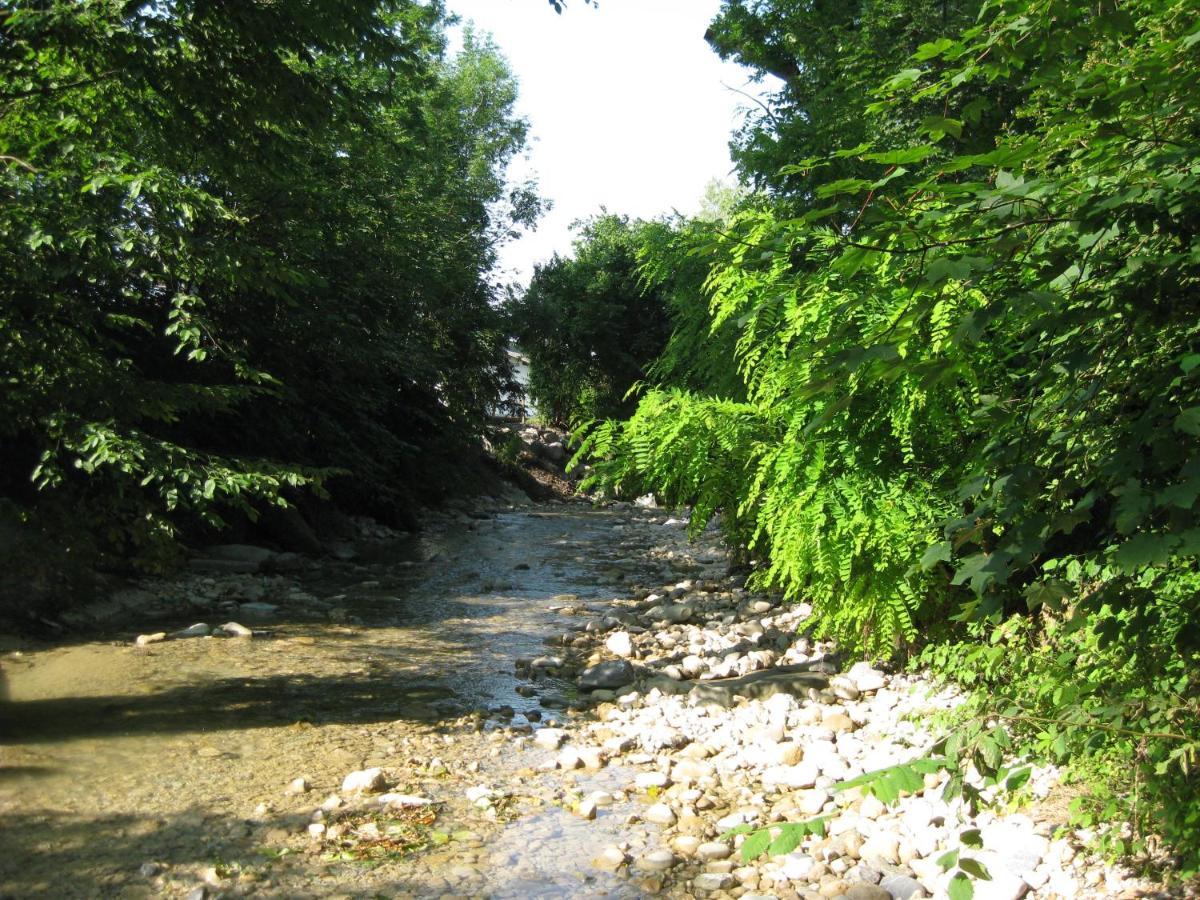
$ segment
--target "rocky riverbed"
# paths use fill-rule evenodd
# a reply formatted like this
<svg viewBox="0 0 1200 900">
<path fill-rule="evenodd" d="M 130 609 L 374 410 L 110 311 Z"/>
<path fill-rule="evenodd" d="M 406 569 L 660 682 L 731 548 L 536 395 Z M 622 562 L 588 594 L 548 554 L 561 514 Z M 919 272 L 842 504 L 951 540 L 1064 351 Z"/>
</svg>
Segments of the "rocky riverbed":
<svg viewBox="0 0 1200 900">
<path fill-rule="evenodd" d="M 0 712 L 0 896 L 577 897 L 691 896 L 901 898 L 945 895 L 949 876 L 936 861 L 976 830 L 984 848 L 969 851 L 992 875 L 974 888 L 984 898 L 1135 896 L 1153 889 L 1095 861 L 1081 848 L 1087 835 L 1061 831 L 1064 792 L 1053 769 L 1036 769 L 1022 794 L 977 813 L 941 799 L 943 776 L 933 774 L 891 808 L 837 782 L 921 755 L 935 739 L 930 720 L 957 700 L 920 678 L 845 659 L 804 633 L 808 609 L 744 590 L 711 531 L 689 544 L 681 518 L 650 507 L 516 504 L 508 497 L 441 515 L 420 538 L 363 525 L 358 539 L 319 562 L 259 548 L 214 548 L 178 580 L 143 582 L 76 616 L 75 626 L 104 636 L 49 646 L 13 643 L 1 659 L 9 695 Z M 808 820 L 823 816 L 826 833 L 808 835 L 787 854 L 744 862 L 730 828 Z"/>
</svg>

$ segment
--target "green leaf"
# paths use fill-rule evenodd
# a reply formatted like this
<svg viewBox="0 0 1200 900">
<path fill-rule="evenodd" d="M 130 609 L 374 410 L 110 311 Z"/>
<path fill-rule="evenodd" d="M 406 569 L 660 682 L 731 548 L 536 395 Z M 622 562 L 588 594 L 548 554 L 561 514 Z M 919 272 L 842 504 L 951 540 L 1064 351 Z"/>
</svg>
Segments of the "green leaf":
<svg viewBox="0 0 1200 900">
<path fill-rule="evenodd" d="M 1017 791 L 1027 783 L 1030 779 L 1032 772 L 1029 767 L 1023 767 L 1012 772 L 1005 781 L 1005 786 L 1008 791 Z"/>
<path fill-rule="evenodd" d="M 885 89 L 893 91 L 901 90 L 908 87 L 920 79 L 923 74 L 923 70 L 914 68 L 907 68 L 902 70 L 888 80 L 885 84 Z"/>
<path fill-rule="evenodd" d="M 868 153 L 861 156 L 865 160 L 875 162 L 885 165 L 906 165 L 921 162 L 938 151 L 935 146 L 928 144 L 923 144 L 903 149 Z"/>
<path fill-rule="evenodd" d="M 1033 582 L 1025 588 L 1024 593 L 1028 610 L 1032 612 L 1045 605 L 1058 614 L 1062 608 L 1062 601 L 1072 596 L 1072 590 L 1068 584 L 1058 579 L 1046 579 Z"/>
<path fill-rule="evenodd" d="M 930 261 L 925 272 L 925 280 L 934 286 L 946 280 L 965 280 L 970 277 L 975 261 L 970 257 L 938 257 Z"/>
<path fill-rule="evenodd" d="M 935 116 L 925 117 L 921 124 L 921 129 L 929 134 L 936 140 L 947 134 L 957 139 L 961 137 L 964 124 L 959 120 Z"/>
<path fill-rule="evenodd" d="M 979 553 L 965 558 L 957 569 L 951 583 L 958 586 L 969 581 L 972 589 L 977 595 L 981 595 L 985 589 L 994 583 L 1004 583 L 1007 579 L 1009 571 L 1007 554 L 997 552 L 993 553 Z"/>
<path fill-rule="evenodd" d="M 974 896 L 974 886 L 972 881 L 962 872 L 957 872 L 951 879 L 947 887 L 947 895 L 950 900 L 971 900 Z"/>
<path fill-rule="evenodd" d="M 793 825 L 784 825 L 777 836 L 768 849 L 768 853 L 772 856 L 782 855 L 792 852 L 801 842 L 808 831 L 805 827 Z"/>
<path fill-rule="evenodd" d="M 764 853 L 772 843 L 771 829 L 763 829 L 756 832 L 746 839 L 741 848 L 742 860 L 749 863 Z"/>
<path fill-rule="evenodd" d="M 922 61 L 931 59 L 944 54 L 949 50 L 953 48 L 961 48 L 961 44 L 947 37 L 942 37 L 934 41 L 921 44 L 913 55 L 913 58 Z"/>
<path fill-rule="evenodd" d="M 1190 407 L 1177 415 L 1173 422 L 1174 429 L 1194 436 L 1200 436 L 1200 407 Z"/>
<path fill-rule="evenodd" d="M 967 857 L 962 857 L 959 861 L 959 866 L 962 871 L 980 880 L 991 880 L 991 876 L 986 867 L 976 859 Z"/>
<path fill-rule="evenodd" d="M 955 866 L 959 858 L 960 850 L 956 848 L 946 852 L 937 858 L 936 862 L 943 871 L 948 871 Z"/>
<path fill-rule="evenodd" d="M 949 540 L 930 545 L 920 559 L 920 568 L 924 571 L 930 571 L 938 562 L 950 562 L 952 550 Z"/>
<path fill-rule="evenodd" d="M 1178 542 L 1178 538 L 1172 535 L 1149 533 L 1141 533 L 1133 536 L 1118 548 L 1113 559 L 1116 566 L 1124 572 L 1133 573 L 1146 566 L 1166 565 L 1169 561 L 1172 551 Z"/>
<path fill-rule="evenodd" d="M 727 830 L 718 836 L 717 840 L 722 841 L 726 841 L 738 835 L 749 834 L 757 829 L 749 824 L 740 824 Z"/>
</svg>

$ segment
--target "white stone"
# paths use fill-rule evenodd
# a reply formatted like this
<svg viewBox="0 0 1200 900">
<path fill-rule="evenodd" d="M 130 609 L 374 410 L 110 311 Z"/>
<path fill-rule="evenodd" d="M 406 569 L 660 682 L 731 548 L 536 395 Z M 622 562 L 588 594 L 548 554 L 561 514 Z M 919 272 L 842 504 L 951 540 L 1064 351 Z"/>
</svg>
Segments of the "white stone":
<svg viewBox="0 0 1200 900">
<path fill-rule="evenodd" d="M 806 854 L 793 852 L 777 859 L 780 865 L 780 873 L 790 880 L 796 882 L 807 882 L 810 875 L 815 865 L 815 860 Z"/>
<path fill-rule="evenodd" d="M 794 796 L 797 810 L 801 813 L 808 816 L 814 816 L 820 814 L 830 799 L 828 791 L 821 789 L 803 790 Z"/>
<path fill-rule="evenodd" d="M 862 801 L 859 808 L 859 815 L 865 819 L 874 820 L 885 814 L 887 807 L 874 794 L 868 794 Z"/>
<path fill-rule="evenodd" d="M 662 871 L 668 869 L 675 863 L 675 859 L 674 855 L 671 851 L 661 849 L 649 852 L 640 858 L 637 863 L 639 868 L 648 871 Z"/>
<path fill-rule="evenodd" d="M 758 817 L 758 813 L 750 810 L 738 810 L 727 815 L 718 820 L 716 824 L 717 829 L 722 832 L 743 824 L 750 824 L 755 822 Z"/>
<path fill-rule="evenodd" d="M 625 853 L 619 848 L 615 846 L 607 846 L 593 862 L 594 866 L 608 870 L 615 870 L 625 863 L 627 858 Z"/>
<path fill-rule="evenodd" d="M 533 740 L 536 745 L 545 749 L 556 750 L 562 745 L 566 737 L 565 730 L 554 728 L 541 728 L 535 732 Z"/>
<path fill-rule="evenodd" d="M 493 789 L 485 785 L 478 785 L 469 788 L 465 791 L 465 795 L 468 801 L 477 806 L 487 806 L 495 795 Z"/>
<path fill-rule="evenodd" d="M 791 766 L 777 766 L 769 768 L 762 772 L 760 779 L 764 788 L 782 788 L 799 789 L 812 788 L 820 774 L 820 770 L 817 764 L 806 758 L 798 764 Z"/>
<path fill-rule="evenodd" d="M 343 793 L 379 792 L 385 789 L 387 784 L 386 778 L 380 768 L 375 767 L 350 773 L 344 778 L 341 789 Z"/>
<path fill-rule="evenodd" d="M 886 677 L 883 672 L 875 669 L 865 662 L 859 662 L 852 666 L 845 675 L 852 681 L 860 693 L 867 693 L 877 691 L 883 688 L 886 683 Z"/>
<path fill-rule="evenodd" d="M 860 858 L 869 863 L 880 862 L 890 865 L 899 865 L 899 848 L 900 840 L 898 836 L 892 833 L 881 830 L 872 835 L 862 846 L 860 852 Z"/>
<path fill-rule="evenodd" d="M 673 825 L 676 821 L 676 816 L 670 805 L 663 803 L 657 803 L 647 808 L 643 814 L 644 820 L 655 824 L 666 825 Z"/>
<path fill-rule="evenodd" d="M 848 676 L 840 675 L 831 679 L 829 683 L 829 688 L 837 698 L 849 701 L 853 701 L 858 699 L 860 695 L 860 691 L 852 680 Z"/>
<path fill-rule="evenodd" d="M 700 844 L 696 850 L 696 854 L 701 860 L 708 861 L 722 860 L 729 857 L 732 851 L 728 844 L 717 841 Z"/>
<path fill-rule="evenodd" d="M 624 631 L 619 631 L 611 634 L 605 641 L 605 646 L 610 652 L 619 657 L 629 657 L 633 655 L 633 645 L 631 637 L 629 633 Z"/>
<path fill-rule="evenodd" d="M 594 747 L 585 747 L 578 750 L 579 757 L 584 767 L 590 770 L 598 770 L 605 766 L 607 759 L 606 755 L 599 749 Z"/>
<path fill-rule="evenodd" d="M 659 789 L 667 787 L 671 782 L 670 777 L 660 771 L 638 773 L 635 777 L 635 784 L 638 789 L 643 791 L 652 788 Z"/>
<path fill-rule="evenodd" d="M 575 748 L 567 747 L 562 750 L 556 758 L 557 767 L 569 771 L 583 766 L 584 762 L 579 752 Z"/>
</svg>

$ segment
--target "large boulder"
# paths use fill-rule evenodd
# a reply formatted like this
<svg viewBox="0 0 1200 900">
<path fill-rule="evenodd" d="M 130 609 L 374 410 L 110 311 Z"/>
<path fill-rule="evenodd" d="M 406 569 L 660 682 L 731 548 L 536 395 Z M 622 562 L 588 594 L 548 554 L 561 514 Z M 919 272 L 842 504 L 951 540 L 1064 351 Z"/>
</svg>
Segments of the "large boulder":
<svg viewBox="0 0 1200 900">
<path fill-rule="evenodd" d="M 581 690 L 613 689 L 622 687 L 633 683 L 637 677 L 632 665 L 627 659 L 605 661 L 586 669 L 581 673 L 578 684 Z"/>
</svg>

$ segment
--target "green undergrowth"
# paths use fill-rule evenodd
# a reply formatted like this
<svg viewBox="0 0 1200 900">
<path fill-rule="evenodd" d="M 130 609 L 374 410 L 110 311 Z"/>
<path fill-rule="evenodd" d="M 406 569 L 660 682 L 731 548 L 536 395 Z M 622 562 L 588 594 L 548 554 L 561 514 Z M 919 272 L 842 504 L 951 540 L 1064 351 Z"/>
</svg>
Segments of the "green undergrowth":
<svg viewBox="0 0 1200 900">
<path fill-rule="evenodd" d="M 724 15 L 757 20 L 725 36 L 772 73 L 786 44 L 802 56 L 800 69 L 830 89 L 802 115 L 786 105 L 756 127 L 794 150 L 774 194 L 756 195 L 710 233 L 677 231 L 689 266 L 707 259 L 709 273 L 690 304 L 671 303 L 675 334 L 647 380 L 633 388 L 638 407 L 626 420 L 589 423 L 580 430 L 592 485 L 630 497 L 653 491 L 666 504 L 691 506 L 694 533 L 719 513 L 726 538 L 752 566 L 752 583 L 813 604 L 815 633 L 872 656 L 915 660 L 972 691 L 934 757 L 948 761 L 953 789 L 965 797 L 975 790 L 964 768 L 997 778 L 1010 757 L 1057 762 L 1079 786 L 1073 821 L 1096 829 L 1104 853 L 1135 858 L 1163 844 L 1184 876 L 1200 869 L 1197 754 L 1200 749 L 1200 237 L 1200 35 L 1194 3 L 1183 0 L 1082 4 L 1065 0 L 990 0 L 942 31 L 933 20 L 901 70 L 856 92 L 862 58 L 848 56 L 826 71 L 819 40 L 758 47 L 753 42 L 800 19 L 854 45 L 837 15 L 778 0 L 754 6 L 729 2 Z M 863 142 L 842 145 L 829 123 L 858 114 Z M 669 271 L 661 241 L 641 255 L 651 273 Z"/>
</svg>

